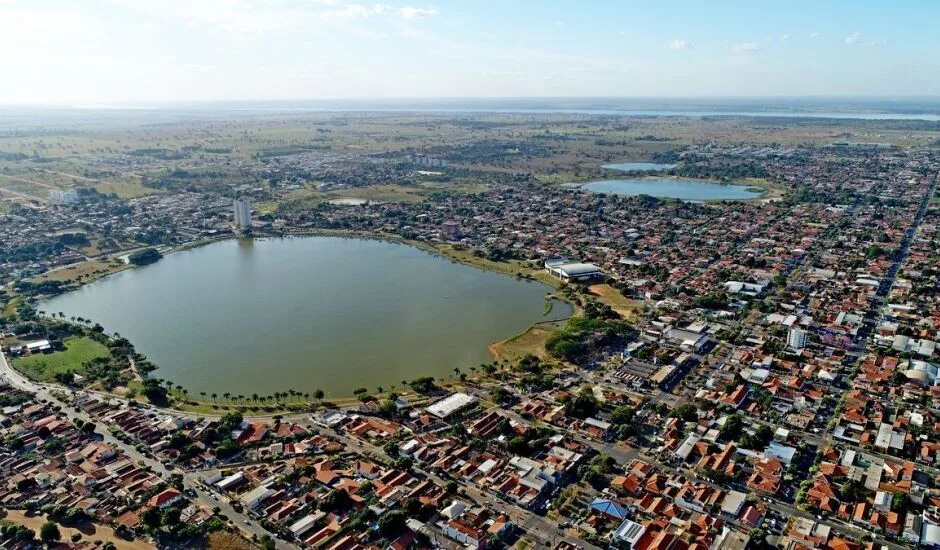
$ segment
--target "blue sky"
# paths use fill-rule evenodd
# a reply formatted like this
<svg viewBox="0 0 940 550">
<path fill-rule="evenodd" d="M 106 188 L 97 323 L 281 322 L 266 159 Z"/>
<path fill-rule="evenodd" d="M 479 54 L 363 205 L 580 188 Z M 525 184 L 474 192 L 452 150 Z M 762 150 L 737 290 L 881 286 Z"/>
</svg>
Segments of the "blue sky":
<svg viewBox="0 0 940 550">
<path fill-rule="evenodd" d="M 659 97 L 857 95 L 940 95 L 940 2 L 834 1 L 646 1 L 570 1 L 384 0 L 380 3 L 339 0 L 0 0 L 0 62 L 7 77 L 0 89 L 0 103 L 102 103 L 256 99 L 620 96 Z"/>
</svg>

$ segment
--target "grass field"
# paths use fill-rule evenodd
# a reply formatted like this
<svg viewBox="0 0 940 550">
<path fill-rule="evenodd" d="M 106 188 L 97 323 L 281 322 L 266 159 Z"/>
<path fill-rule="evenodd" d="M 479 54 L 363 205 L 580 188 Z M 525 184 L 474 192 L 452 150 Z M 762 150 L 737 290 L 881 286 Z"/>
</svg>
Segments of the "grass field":
<svg viewBox="0 0 940 550">
<path fill-rule="evenodd" d="M 162 192 L 145 186 L 140 183 L 140 179 L 130 176 L 116 180 L 94 184 L 94 188 L 100 192 L 105 194 L 114 193 L 123 198 L 133 198 Z"/>
<path fill-rule="evenodd" d="M 109 353 L 107 347 L 87 337 L 78 337 L 64 340 L 66 350 L 45 354 L 40 353 L 26 357 L 13 359 L 13 364 L 17 370 L 32 379 L 44 381 L 53 381 L 56 373 L 71 371 L 80 374 L 84 373 L 83 363 L 97 357 L 107 357 Z"/>
<path fill-rule="evenodd" d="M 99 260 L 88 260 L 50 271 L 33 279 L 33 281 L 57 280 L 63 281 L 87 282 L 97 278 L 132 267 L 122 263 L 118 264 L 113 262 L 103 262 Z"/>
<path fill-rule="evenodd" d="M 545 340 L 556 330 L 548 325 L 533 325 L 521 334 L 504 341 L 492 344 L 489 349 L 494 358 L 500 360 L 507 359 L 511 361 L 517 360 L 528 354 L 544 357 L 548 354 L 545 349 Z"/>
</svg>

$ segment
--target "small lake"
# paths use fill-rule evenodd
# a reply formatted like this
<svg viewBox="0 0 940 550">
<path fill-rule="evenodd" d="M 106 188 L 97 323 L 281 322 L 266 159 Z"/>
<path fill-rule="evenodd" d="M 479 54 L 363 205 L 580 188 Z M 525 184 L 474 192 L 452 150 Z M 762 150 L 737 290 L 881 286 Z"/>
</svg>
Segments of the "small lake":
<svg viewBox="0 0 940 550">
<path fill-rule="evenodd" d="M 627 172 L 644 171 L 661 171 L 670 169 L 675 167 L 675 164 L 666 164 L 642 162 L 630 162 L 626 163 L 615 163 L 602 165 L 602 168 Z"/>
<path fill-rule="evenodd" d="M 468 267 L 408 245 L 368 239 L 329 237 L 305 237 L 276 239 L 228 240 L 168 255 L 156 263 L 117 274 L 38 304 L 38 309 L 88 318 L 129 339 L 160 368 L 153 375 L 184 385 L 196 397 L 199 393 L 266 394 L 291 389 L 310 392 L 318 388 L 333 396 L 348 396 L 357 388 L 391 387 L 420 376 L 451 377 L 456 366 L 469 374 L 469 368 L 492 360 L 487 347 L 493 342 L 514 336 L 535 322 L 570 316 L 571 306 L 557 300 L 546 317 L 545 295 L 554 290 L 546 285 Z"/>
<path fill-rule="evenodd" d="M 634 196 L 643 194 L 663 198 L 674 198 L 691 201 L 732 200 L 754 199 L 761 197 L 763 193 L 752 190 L 753 188 L 741 185 L 722 184 L 682 178 L 652 177 L 607 180 L 586 183 L 577 187 L 593 192 Z"/>
</svg>

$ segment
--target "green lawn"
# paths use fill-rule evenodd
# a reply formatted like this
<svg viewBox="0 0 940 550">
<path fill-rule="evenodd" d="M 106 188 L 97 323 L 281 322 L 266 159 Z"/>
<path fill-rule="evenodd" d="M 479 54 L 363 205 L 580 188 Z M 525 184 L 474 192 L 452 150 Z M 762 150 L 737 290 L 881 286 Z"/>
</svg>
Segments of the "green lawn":
<svg viewBox="0 0 940 550">
<path fill-rule="evenodd" d="M 30 378 L 36 380 L 53 381 L 55 373 L 71 371 L 80 374 L 84 373 L 83 363 L 97 357 L 105 357 L 109 355 L 109 351 L 107 347 L 87 337 L 78 337 L 64 340 L 65 350 L 46 354 L 40 353 L 26 357 L 13 359 L 13 364 L 15 368 Z"/>
</svg>

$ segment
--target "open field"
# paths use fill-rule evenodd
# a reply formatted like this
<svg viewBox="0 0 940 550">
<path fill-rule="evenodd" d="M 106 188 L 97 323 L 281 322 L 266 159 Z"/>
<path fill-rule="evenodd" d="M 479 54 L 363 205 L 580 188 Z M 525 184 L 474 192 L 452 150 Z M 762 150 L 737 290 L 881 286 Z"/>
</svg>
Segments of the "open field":
<svg viewBox="0 0 940 550">
<path fill-rule="evenodd" d="M 542 324 L 535 324 L 520 334 L 506 340 L 492 344 L 489 349 L 494 358 L 498 360 L 507 359 L 511 361 L 517 360 L 528 354 L 535 355 L 539 357 L 546 357 L 545 341 L 556 329 L 550 325 Z"/>
<path fill-rule="evenodd" d="M 94 259 L 62 267 L 52 270 L 32 279 L 33 281 L 38 282 L 48 280 L 83 282 L 89 282 L 95 279 L 130 268 L 131 266 L 122 262 L 118 263 Z"/>
<path fill-rule="evenodd" d="M 104 543 L 113 543 L 118 550 L 153 550 L 154 546 L 141 540 L 128 541 L 116 535 L 112 527 L 86 522 L 73 527 L 67 527 L 60 524 L 59 529 L 63 541 L 69 541 L 73 535 L 77 533 L 81 535 L 83 541 L 100 541 Z M 41 527 L 47 521 L 42 515 L 29 515 L 19 510 L 7 510 L 5 521 L 12 523 L 26 526 L 38 533 Z M 254 548 L 250 546 L 241 548 Z"/>
<path fill-rule="evenodd" d="M 83 362 L 99 357 L 107 357 L 109 353 L 107 347 L 87 337 L 68 338 L 64 342 L 65 350 L 45 354 L 41 353 L 14 359 L 13 364 L 18 370 L 32 379 L 44 381 L 53 381 L 55 373 L 74 372 L 80 374 L 84 372 Z"/>
<path fill-rule="evenodd" d="M 630 322 L 636 322 L 643 309 L 643 303 L 624 297 L 618 290 L 607 284 L 598 284 L 588 287 L 590 294 L 597 297 L 598 301 L 609 306 L 617 313 L 626 320 Z"/>
<path fill-rule="evenodd" d="M 918 123 L 805 119 L 776 119 L 611 116 L 603 117 L 562 113 L 548 114 L 494 113 L 472 116 L 435 114 L 339 113 L 274 114 L 207 120 L 175 120 L 152 125 L 146 117 L 129 116 L 118 125 L 88 124 L 80 134 L 45 128 L 21 131 L 0 141 L 0 152 L 23 157 L 0 162 L 0 171 L 44 185 L 69 188 L 79 185 L 92 185 L 99 190 L 129 197 L 156 192 L 142 185 L 139 175 L 158 175 L 172 169 L 209 169 L 236 177 L 243 163 L 286 153 L 305 152 L 316 155 L 401 154 L 406 151 L 433 151 L 450 158 L 452 166 L 477 171 L 529 172 L 544 182 L 580 181 L 603 173 L 599 165 L 609 162 L 650 160 L 652 156 L 696 142 L 728 140 L 758 144 L 775 143 L 786 145 L 805 143 L 826 144 L 836 140 L 873 141 L 909 146 L 927 146 L 936 139 L 936 130 Z M 36 194 L 39 190 L 30 188 L 23 192 Z"/>
</svg>

